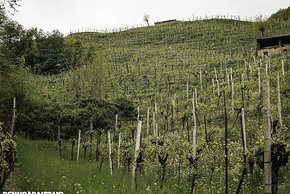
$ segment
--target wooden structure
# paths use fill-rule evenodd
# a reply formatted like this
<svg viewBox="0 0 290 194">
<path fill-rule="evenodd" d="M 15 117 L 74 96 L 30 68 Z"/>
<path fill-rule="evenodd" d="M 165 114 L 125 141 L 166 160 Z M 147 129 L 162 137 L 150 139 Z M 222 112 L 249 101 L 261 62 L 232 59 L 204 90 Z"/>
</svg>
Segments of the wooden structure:
<svg viewBox="0 0 290 194">
<path fill-rule="evenodd" d="M 175 23 L 178 21 L 175 19 L 171 20 L 167 20 L 153 23 L 156 25 L 162 25 Z"/>
<path fill-rule="evenodd" d="M 257 55 L 260 56 L 268 56 L 273 55 L 290 54 L 290 34 L 286 35 L 284 35 L 272 37 L 262 38 L 257 39 Z"/>
</svg>

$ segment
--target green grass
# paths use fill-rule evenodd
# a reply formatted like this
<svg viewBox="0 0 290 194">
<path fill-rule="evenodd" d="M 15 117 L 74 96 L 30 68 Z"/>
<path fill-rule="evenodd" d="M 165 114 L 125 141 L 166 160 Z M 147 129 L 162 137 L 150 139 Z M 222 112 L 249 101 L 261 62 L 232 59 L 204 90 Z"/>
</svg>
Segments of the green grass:
<svg viewBox="0 0 290 194">
<path fill-rule="evenodd" d="M 151 175 L 146 174 L 138 178 L 138 189 L 136 190 L 131 188 L 131 171 L 129 172 L 117 169 L 114 169 L 114 174 L 110 176 L 108 166 L 105 161 L 101 169 L 99 162 L 80 160 L 79 162 L 60 158 L 57 151 L 57 142 L 38 140 L 31 140 L 20 138 L 18 142 L 18 153 L 16 169 L 12 174 L 3 191 L 61 191 L 67 194 L 81 193 L 88 194 L 117 193 L 115 194 L 128 193 L 188 193 L 188 184 L 187 180 L 181 181 L 181 188 L 176 186 L 176 179 L 170 177 L 171 172 L 167 171 L 167 175 L 164 189 L 160 190 L 158 181 L 156 175 L 158 171 Z M 197 177 L 196 188 L 196 193 L 209 193 L 209 185 L 202 185 L 205 177 Z M 213 193 L 223 193 L 223 181 L 222 177 L 217 177 L 212 180 L 213 187 L 217 188 Z M 289 184 L 287 187 L 287 178 L 285 177 L 280 180 L 279 193 L 286 194 Z M 254 193 L 264 193 L 261 185 L 257 187 Z M 289 170 L 289 164 L 284 170 Z M 215 173 L 220 173 L 217 168 Z M 236 187 L 232 185 L 233 189 Z"/>
<path fill-rule="evenodd" d="M 154 180 L 153 176 L 149 176 L 141 177 L 142 181 L 138 180 L 138 187 L 137 191 L 131 188 L 131 183 L 132 177 L 131 173 L 125 172 L 114 168 L 114 174 L 110 176 L 108 164 L 105 161 L 100 170 L 100 163 L 81 160 L 78 162 L 59 158 L 57 151 L 57 143 L 55 142 L 40 140 L 29 140 L 20 138 L 18 142 L 18 167 L 20 171 L 18 175 L 11 175 L 14 176 L 18 176 L 17 180 L 13 180 L 14 184 L 17 183 L 17 186 L 10 187 L 6 187 L 7 190 L 24 191 L 61 191 L 66 194 L 81 193 L 90 194 L 97 193 L 99 194 L 106 193 L 162 193 L 162 192 L 159 188 L 159 184 Z M 176 191 L 164 191 L 163 193 L 176 193 Z"/>
</svg>

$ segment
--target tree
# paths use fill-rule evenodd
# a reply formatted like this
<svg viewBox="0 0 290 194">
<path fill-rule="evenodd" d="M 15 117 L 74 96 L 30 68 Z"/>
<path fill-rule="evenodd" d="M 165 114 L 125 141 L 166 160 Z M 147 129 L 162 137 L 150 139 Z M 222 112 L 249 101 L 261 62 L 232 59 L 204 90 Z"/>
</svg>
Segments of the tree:
<svg viewBox="0 0 290 194">
<path fill-rule="evenodd" d="M 1 27 L 4 22 L 3 21 L 7 19 L 6 11 L 8 7 L 9 8 L 15 11 L 16 11 L 16 7 L 18 6 L 18 1 L 20 0 L 0 0 L 0 25 Z"/>
<path fill-rule="evenodd" d="M 1 9 L 6 9 L 7 7 L 8 6 L 13 9 L 16 10 L 16 6 L 18 6 L 18 4 L 19 0 L 1 0 L 0 3 L 0 9 L 3 10 Z"/>
<path fill-rule="evenodd" d="M 149 27 L 149 23 L 150 15 L 149 14 L 145 14 L 144 16 L 144 20 L 147 24 Z"/>
<path fill-rule="evenodd" d="M 253 23 L 255 28 L 261 33 L 261 36 L 265 36 L 265 32 L 269 25 L 269 22 L 265 19 L 264 19 L 262 15 L 259 15 L 255 17 L 255 22 Z"/>
</svg>

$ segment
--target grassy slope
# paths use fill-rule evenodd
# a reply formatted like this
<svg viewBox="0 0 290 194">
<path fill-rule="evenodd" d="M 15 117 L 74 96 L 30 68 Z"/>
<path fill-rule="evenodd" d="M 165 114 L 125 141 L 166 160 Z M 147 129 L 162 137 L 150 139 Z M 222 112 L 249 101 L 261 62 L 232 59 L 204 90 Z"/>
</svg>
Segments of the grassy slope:
<svg viewBox="0 0 290 194">
<path fill-rule="evenodd" d="M 18 174 L 12 174 L 3 191 L 62 191 L 66 194 L 80 193 L 89 194 L 108 194 L 135 193 L 137 192 L 131 189 L 131 172 L 115 169 L 112 177 L 109 173 L 109 169 L 105 161 L 101 169 L 100 167 L 100 163 L 90 162 L 86 160 L 81 160 L 78 162 L 64 159 L 60 159 L 56 151 L 57 149 L 57 143 L 53 142 L 36 140 L 35 141 L 23 139 L 20 138 L 18 142 L 18 161 L 20 161 L 20 166 L 21 172 L 18 171 Z M 153 183 L 157 181 L 149 177 L 142 178 L 142 182 L 138 183 L 138 193 L 162 193 L 157 185 Z"/>
<path fill-rule="evenodd" d="M 48 86 L 48 92 L 56 98 L 61 97 L 67 100 L 73 99 L 77 90 L 83 97 L 112 98 L 123 95 L 125 90 L 129 91 L 125 94 L 138 100 L 139 96 L 151 96 L 155 93 L 165 88 L 169 84 L 172 88 L 171 95 L 176 92 L 181 91 L 179 87 L 185 84 L 186 75 L 189 77 L 190 84 L 195 85 L 194 81 L 199 78 L 191 76 L 197 76 L 199 69 L 206 70 L 211 74 L 206 82 L 210 83 L 213 76 L 213 66 L 219 69 L 221 64 L 226 64 L 227 67 L 234 67 L 234 71 L 238 71 L 243 63 L 244 58 L 251 59 L 255 55 L 256 43 L 256 38 L 260 36 L 258 31 L 253 23 L 227 20 L 211 20 L 207 21 L 184 22 L 161 26 L 133 29 L 121 32 L 104 34 L 100 33 L 87 33 L 71 35 L 69 38 L 76 38 L 86 43 L 88 49 L 94 49 L 95 53 L 95 62 L 91 65 L 67 72 L 53 77 L 53 79 L 40 78 L 36 78 L 36 82 L 39 87 L 36 91 L 36 96 L 44 97 L 43 92 L 44 86 Z M 289 22 L 275 22 L 266 31 L 266 36 L 273 35 L 284 34 L 289 32 L 290 26 Z M 147 87 L 144 79 L 145 75 L 148 78 L 149 84 Z M 157 81 L 158 86 L 154 85 Z"/>
</svg>

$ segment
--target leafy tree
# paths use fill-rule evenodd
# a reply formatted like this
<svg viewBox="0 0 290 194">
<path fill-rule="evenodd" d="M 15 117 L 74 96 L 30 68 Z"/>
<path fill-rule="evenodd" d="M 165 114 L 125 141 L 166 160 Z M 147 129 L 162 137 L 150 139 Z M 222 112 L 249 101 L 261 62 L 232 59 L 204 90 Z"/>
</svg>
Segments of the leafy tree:
<svg viewBox="0 0 290 194">
<path fill-rule="evenodd" d="M 265 20 L 262 15 L 258 15 L 257 17 L 256 15 L 255 22 L 252 24 L 254 24 L 254 28 L 256 28 L 261 34 L 261 36 L 265 36 L 265 32 L 269 25 L 269 21 Z"/>
<path fill-rule="evenodd" d="M 16 22 L 8 20 L 3 26 L 2 30 L 0 31 L 1 49 L 1 53 L 6 56 L 6 57 L 10 62 L 14 63 L 18 63 L 22 56 L 24 49 L 24 45 L 22 40 L 25 33 L 21 25 L 20 25 Z"/>
<path fill-rule="evenodd" d="M 31 64 L 37 73 L 42 73 L 40 74 L 49 73 L 58 73 L 60 70 L 60 65 L 59 65 L 62 61 L 62 55 L 64 48 L 64 39 L 62 34 L 57 30 L 55 30 L 51 33 L 44 33 L 41 29 L 36 36 L 35 42 L 36 42 L 37 47 L 38 51 L 37 62 L 36 64 Z"/>
</svg>

